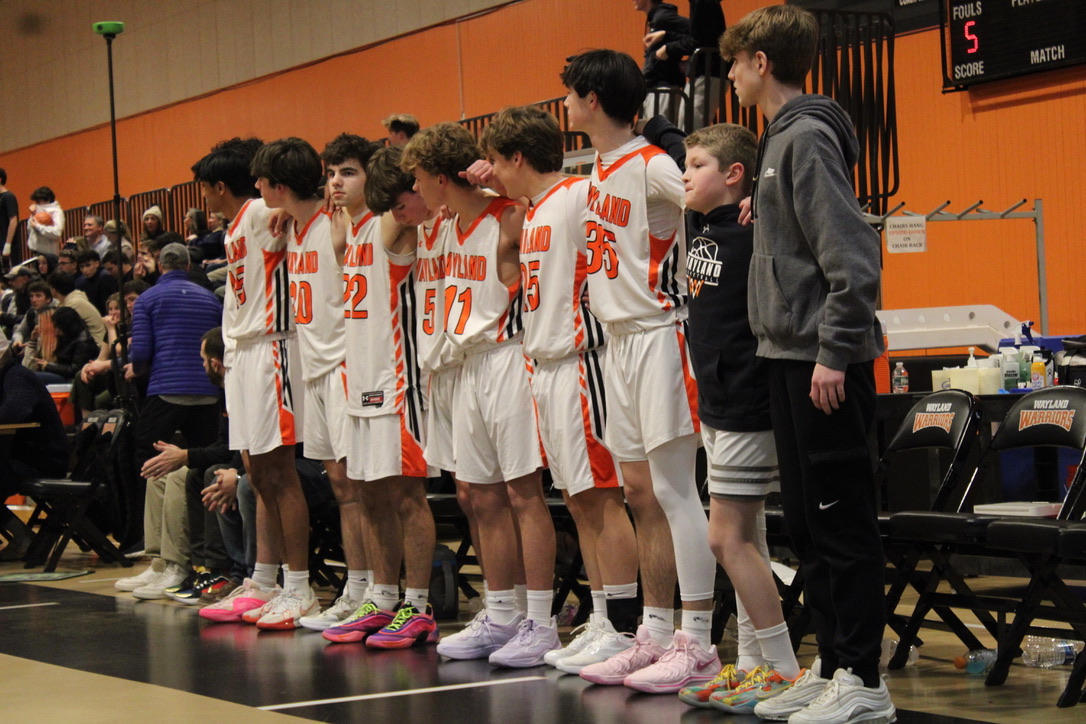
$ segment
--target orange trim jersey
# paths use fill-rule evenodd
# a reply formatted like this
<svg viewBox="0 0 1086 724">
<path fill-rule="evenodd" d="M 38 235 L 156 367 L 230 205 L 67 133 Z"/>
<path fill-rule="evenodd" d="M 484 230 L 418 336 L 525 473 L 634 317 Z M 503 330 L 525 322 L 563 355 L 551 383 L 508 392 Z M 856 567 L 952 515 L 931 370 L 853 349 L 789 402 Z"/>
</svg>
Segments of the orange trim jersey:
<svg viewBox="0 0 1086 724">
<path fill-rule="evenodd" d="M 662 317 L 659 321 L 664 324 L 673 317 L 665 313 L 684 311 L 687 299 L 685 230 L 682 215 L 684 187 L 678 167 L 666 153 L 638 137 L 613 152 L 597 156 L 587 194 L 588 221 L 585 226 L 591 307 L 594 315 L 606 324 Z"/>
<path fill-rule="evenodd" d="M 321 209 L 299 229 L 298 219 L 293 222 L 287 252 L 287 267 L 290 279 L 289 289 L 294 311 L 302 370 L 305 381 L 310 382 L 336 369 L 345 358 L 343 302 L 343 272 L 332 247 L 330 215 Z"/>
<path fill-rule="evenodd" d="M 445 253 L 447 241 L 454 224 L 438 216 L 431 228 L 427 229 L 425 224 L 419 226 L 419 242 L 416 255 L 416 293 L 422 305 L 422 313 L 418 316 L 417 337 L 418 363 L 428 374 L 454 366 L 459 362 L 450 343 L 446 340 L 444 332 L 445 306 Z"/>
<path fill-rule="evenodd" d="M 520 246 L 521 285 L 523 292 L 524 351 L 529 358 L 540 360 L 554 360 L 600 347 L 604 340 L 602 326 L 582 304 L 582 297 L 587 287 L 587 262 L 585 251 L 586 196 L 589 184 L 586 179 L 566 178 L 545 192 L 527 211 Z"/>
<path fill-rule="evenodd" d="M 395 258 L 386 251 L 383 240 L 381 217 L 368 212 L 359 222 L 353 224 L 344 257 L 343 276 L 345 287 L 343 301 L 346 345 L 348 413 L 359 418 L 399 413 L 405 415 L 407 427 L 416 435 L 420 432 L 421 395 L 415 338 L 416 327 L 414 254 Z"/>
<path fill-rule="evenodd" d="M 286 260 L 287 237 L 274 238 L 267 229 L 269 213 L 263 199 L 253 198 L 245 203 L 227 230 L 225 244 L 228 263 L 227 290 L 224 302 L 223 335 L 234 342 L 264 337 L 283 338 L 292 330 L 292 324 Z"/>
<path fill-rule="evenodd" d="M 519 280 L 509 288 L 499 279 L 498 252 L 501 230 L 501 218 L 505 210 L 517 202 L 498 196 L 462 233 L 456 218 L 446 244 L 444 301 L 445 336 L 458 354 L 477 353 L 520 338 L 522 330 L 520 285 Z"/>
</svg>

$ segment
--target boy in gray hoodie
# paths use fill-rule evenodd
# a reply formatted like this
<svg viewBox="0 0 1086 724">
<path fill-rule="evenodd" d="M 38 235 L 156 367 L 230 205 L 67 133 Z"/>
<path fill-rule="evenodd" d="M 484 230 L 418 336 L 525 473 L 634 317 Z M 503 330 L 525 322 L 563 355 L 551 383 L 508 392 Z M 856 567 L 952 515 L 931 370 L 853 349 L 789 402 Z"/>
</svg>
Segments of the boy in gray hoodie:
<svg viewBox="0 0 1086 724">
<path fill-rule="evenodd" d="M 818 23 L 810 13 L 784 4 L 754 11 L 726 32 L 720 42 L 723 57 L 734 60 L 729 76 L 743 107 L 758 106 L 770 122 L 761 139 L 749 212 L 754 222 L 754 249 L 749 282 L 749 317 L 769 378 L 772 420 L 778 452 L 785 518 L 804 573 L 805 597 L 816 623 L 821 671 L 808 671 L 789 690 L 756 706 L 755 714 L 768 719 L 788 718 L 793 724 L 894 721 L 896 711 L 877 669 L 885 621 L 882 548 L 879 534 L 872 464 L 866 441 L 876 406 L 873 361 L 883 350 L 882 332 L 874 311 L 880 280 L 880 242 L 877 233 L 864 221 L 850 180 L 859 147 L 849 118 L 835 101 L 823 96 L 803 94 L 804 81 L 812 65 L 819 37 Z"/>
</svg>

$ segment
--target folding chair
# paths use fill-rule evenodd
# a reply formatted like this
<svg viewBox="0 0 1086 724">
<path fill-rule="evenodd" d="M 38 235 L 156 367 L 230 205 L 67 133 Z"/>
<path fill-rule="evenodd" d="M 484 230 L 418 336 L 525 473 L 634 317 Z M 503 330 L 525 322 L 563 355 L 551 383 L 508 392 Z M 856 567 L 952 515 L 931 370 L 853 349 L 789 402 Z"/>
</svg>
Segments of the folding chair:
<svg viewBox="0 0 1086 724">
<path fill-rule="evenodd" d="M 25 559 L 27 569 L 44 563 L 44 572 L 54 571 L 69 541 L 74 539 L 81 545 L 95 551 L 102 560 L 130 567 L 131 563 L 86 514 L 94 501 L 103 499 L 109 495 L 107 467 L 112 464 L 112 446 L 118 430 L 124 423 L 124 411 L 114 410 L 107 413 L 99 412 L 88 417 L 76 437 L 75 452 L 76 461 L 71 474 L 64 479 L 39 479 L 27 482 L 23 491 L 38 503 L 28 523 L 30 527 L 37 525 L 38 530 Z"/>
<path fill-rule="evenodd" d="M 1012 547 L 1021 547 L 1027 570 L 1043 561 L 1047 567 L 1031 576 L 1030 589 L 1038 604 L 1046 591 L 1060 598 L 1054 578 L 1054 541 L 1058 541 L 1059 529 L 1075 517 L 1081 517 L 1086 498 L 1082 493 L 1082 459 L 1086 452 L 1086 389 L 1066 386 L 1042 389 L 1022 396 L 1011 406 L 983 455 L 959 503 L 957 512 L 897 513 L 891 517 L 891 538 L 914 545 L 916 553 L 932 561 L 932 569 L 918 589 L 920 596 L 904 631 L 900 632 L 899 650 L 890 662 L 890 668 L 900 668 L 928 612 L 934 608 L 970 609 L 998 643 L 1000 653 L 989 679 L 992 684 L 1002 683 L 1010 662 L 1018 652 L 1017 644 L 1029 627 L 1029 613 L 1019 619 L 1024 602 L 1014 595 L 979 595 L 969 587 L 950 559 L 953 552 L 1004 558 L 1013 556 Z M 965 512 L 972 486 L 985 467 L 986 462 L 1002 451 L 1053 446 L 1078 449 L 1080 461 L 1072 488 L 1060 510 L 1055 523 L 1047 524 Z M 978 648 L 976 637 L 967 631 L 953 630 L 968 648 Z M 1016 632 L 1007 633 L 1005 621 L 1007 615 L 1015 615 Z M 1001 527 L 1010 523 L 1028 527 L 1027 532 L 1013 526 L 1000 534 Z M 942 581 L 949 583 L 954 592 L 937 591 Z M 993 546 L 992 527 L 998 535 L 1000 547 Z M 1064 607 L 1074 607 L 1069 599 L 1062 598 Z M 1011 637 L 1017 637 L 1014 645 L 1007 644 Z M 998 622 L 990 613 L 998 613 Z"/>
</svg>

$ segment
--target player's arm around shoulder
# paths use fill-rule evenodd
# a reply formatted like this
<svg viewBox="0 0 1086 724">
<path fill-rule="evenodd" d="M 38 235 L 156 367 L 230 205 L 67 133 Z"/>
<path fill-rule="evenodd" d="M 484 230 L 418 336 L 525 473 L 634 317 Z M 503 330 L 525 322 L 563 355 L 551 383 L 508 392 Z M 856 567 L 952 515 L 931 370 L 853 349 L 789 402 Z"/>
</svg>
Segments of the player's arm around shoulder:
<svg viewBox="0 0 1086 724">
<path fill-rule="evenodd" d="M 519 204 L 510 204 L 502 213 L 500 221 L 500 234 L 498 252 L 499 277 L 503 284 L 511 288 L 519 282 L 520 275 L 519 262 L 519 252 L 520 242 L 526 211 L 525 207 Z"/>
</svg>

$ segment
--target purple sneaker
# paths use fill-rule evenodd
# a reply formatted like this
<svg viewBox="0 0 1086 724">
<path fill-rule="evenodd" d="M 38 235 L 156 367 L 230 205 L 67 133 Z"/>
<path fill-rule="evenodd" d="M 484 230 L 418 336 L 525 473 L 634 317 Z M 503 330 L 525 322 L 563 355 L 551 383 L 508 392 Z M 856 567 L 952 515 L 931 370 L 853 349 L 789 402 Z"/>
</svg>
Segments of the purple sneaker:
<svg viewBox="0 0 1086 724">
<path fill-rule="evenodd" d="M 520 624 L 516 635 L 503 646 L 489 656 L 489 661 L 492 665 L 505 667 L 520 668 L 540 666 L 545 664 L 545 654 L 562 647 L 558 636 L 556 619 L 552 618 L 547 625 L 543 625 L 532 619 L 525 618 Z"/>
<path fill-rule="evenodd" d="M 322 636 L 327 640 L 338 643 L 349 643 L 361 641 L 371 634 L 381 630 L 393 620 L 394 616 L 392 612 L 380 609 L 371 601 L 367 601 L 350 617 L 338 625 L 327 629 L 322 632 Z"/>
</svg>

